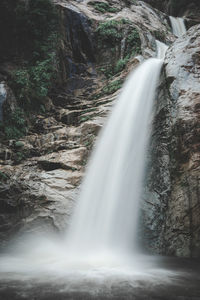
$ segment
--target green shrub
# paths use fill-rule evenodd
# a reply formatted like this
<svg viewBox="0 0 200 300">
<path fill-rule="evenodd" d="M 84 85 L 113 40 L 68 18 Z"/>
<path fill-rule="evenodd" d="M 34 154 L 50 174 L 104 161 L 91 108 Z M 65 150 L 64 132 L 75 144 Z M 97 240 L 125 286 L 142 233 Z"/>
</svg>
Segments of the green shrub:
<svg viewBox="0 0 200 300">
<path fill-rule="evenodd" d="M 134 51 L 135 52 L 140 53 L 141 49 L 141 43 L 139 34 L 137 29 L 132 27 L 133 28 L 130 27 L 126 33 L 123 32 L 126 27 L 124 25 L 128 24 L 132 24 L 130 20 L 123 18 L 120 20 L 110 20 L 106 22 L 100 23 L 97 29 L 96 30 L 97 35 L 98 33 L 98 38 L 102 41 L 112 45 L 117 45 L 115 44 L 120 43 L 125 33 L 127 36 L 127 54 L 130 54 L 133 49 Z"/>
<path fill-rule="evenodd" d="M 110 95 L 114 93 L 122 87 L 123 81 L 122 79 L 118 79 L 116 80 L 111 82 L 106 85 L 100 92 L 95 94 L 96 95 L 92 95 L 91 99 L 98 99 L 104 96 L 105 95 Z"/>
<path fill-rule="evenodd" d="M 100 39 L 105 42 L 111 44 L 115 44 L 116 42 L 120 42 L 122 38 L 122 34 L 119 27 L 120 27 L 121 23 L 122 25 L 121 21 L 111 20 L 106 22 L 100 23 L 96 31 L 97 32 Z"/>
<path fill-rule="evenodd" d="M 13 74 L 10 84 L 15 93 L 15 94 L 21 105 L 25 108 L 32 106 L 36 108 L 39 108 L 41 104 L 40 100 L 47 96 L 52 86 L 53 79 L 56 79 L 57 73 L 57 44 L 59 39 L 58 34 L 58 17 L 55 8 L 51 0 L 30 0 L 28 5 L 24 2 L 20 2 L 16 9 L 16 14 L 17 24 L 16 26 L 17 38 L 20 43 L 24 44 L 28 55 L 26 55 L 27 59 L 22 68 L 16 70 Z"/>
<path fill-rule="evenodd" d="M 137 29 L 135 28 L 133 28 L 127 38 L 127 48 L 126 52 L 128 56 L 129 55 L 133 56 L 137 54 L 140 54 L 141 52 L 141 42 L 139 34 Z"/>
<path fill-rule="evenodd" d="M 125 67 L 130 58 L 131 57 L 127 56 L 123 59 L 118 60 L 118 61 L 114 69 L 115 74 L 116 74 L 122 71 Z"/>
<path fill-rule="evenodd" d="M 18 98 L 25 106 L 33 100 L 39 100 L 47 96 L 48 92 L 51 87 L 52 80 L 54 76 L 55 67 L 54 64 L 54 60 L 55 54 L 49 54 L 47 59 L 42 61 L 38 61 L 34 66 L 28 66 L 22 69 L 18 69 L 13 75 L 13 79 L 11 84 L 15 91 Z"/>
<path fill-rule="evenodd" d="M 104 87 L 102 91 L 103 93 L 104 94 L 109 95 L 114 93 L 122 87 L 122 85 L 123 81 L 121 79 L 117 79 L 119 80 L 116 80 L 112 82 L 111 82 L 106 86 Z"/>
<path fill-rule="evenodd" d="M 7 119 L 4 123 L 3 128 L 5 135 L 7 139 L 18 139 L 25 135 L 27 130 L 26 123 L 23 111 L 19 108 L 17 108 L 14 112 L 10 113 L 10 114 Z"/>
<path fill-rule="evenodd" d="M 125 52 L 126 56 L 123 58 L 121 58 L 113 65 L 110 64 L 106 66 L 108 67 L 103 67 L 99 69 L 108 79 L 112 77 L 114 75 L 122 71 L 126 66 L 131 57 L 141 53 L 141 43 L 138 31 L 134 28 L 130 34 L 128 35 L 127 40 L 126 50 Z"/>
<path fill-rule="evenodd" d="M 28 98 L 28 94 L 30 89 L 30 76 L 28 71 L 29 70 L 25 68 L 23 69 L 19 69 L 13 73 L 13 77 L 12 79 L 11 86 L 13 87 L 18 98 L 19 99 L 23 99 L 27 96 Z"/>
<path fill-rule="evenodd" d="M 104 67 L 99 68 L 99 71 L 103 73 L 106 77 L 108 79 L 112 77 L 113 75 L 113 65 L 110 64 Z"/>
<path fill-rule="evenodd" d="M 93 6 L 95 9 L 96 10 L 102 13 L 104 13 L 109 12 L 114 13 L 119 11 L 119 9 L 112 7 L 106 2 L 100 2 L 96 1 L 98 2 L 90 2 L 89 5 Z"/>
<path fill-rule="evenodd" d="M 108 43 L 112 42 L 113 49 L 117 49 L 116 50 L 111 57 L 112 62 L 99 68 L 99 71 L 103 73 L 108 80 L 113 76 L 123 71 L 131 57 L 132 57 L 141 53 L 141 42 L 139 34 L 137 29 L 132 26 L 130 21 L 126 19 L 122 19 L 119 21 L 111 21 L 104 23 L 100 24 L 98 28 L 98 33 L 102 36 L 102 40 Z M 121 41 L 125 36 L 124 45 L 124 57 L 117 60 L 117 56 L 121 53 Z M 122 26 L 125 24 L 130 24 L 129 28 Z M 118 35 L 117 37 L 114 30 L 118 30 Z M 94 97 L 99 98 L 101 96 L 101 93 Z M 112 34 L 112 39 L 110 38 Z"/>
<path fill-rule="evenodd" d="M 112 64 L 107 65 L 107 67 L 103 67 L 98 70 L 100 71 L 105 75 L 107 79 L 109 79 L 113 76 L 117 74 L 122 71 L 123 71 L 123 70 L 126 66 L 126 65 L 128 62 L 130 58 L 130 56 L 128 55 L 123 59 L 119 59 L 115 65 L 110 65 Z"/>
</svg>

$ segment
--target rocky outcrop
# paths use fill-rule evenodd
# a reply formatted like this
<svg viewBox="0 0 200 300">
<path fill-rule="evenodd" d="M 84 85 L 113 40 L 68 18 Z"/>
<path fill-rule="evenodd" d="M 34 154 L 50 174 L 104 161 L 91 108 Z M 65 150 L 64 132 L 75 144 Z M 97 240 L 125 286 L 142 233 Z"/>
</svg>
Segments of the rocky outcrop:
<svg viewBox="0 0 200 300">
<path fill-rule="evenodd" d="M 92 112 L 92 119 L 85 101 L 85 111 L 81 111 L 80 118 L 85 118 L 83 122 L 77 122 L 76 126 L 68 126 L 51 118 L 45 118 L 41 116 L 38 120 L 37 134 L 35 133 L 17 141 L 10 141 L 10 147 L 2 145 L 1 151 L 0 178 L 0 204 L 1 208 L 0 221 L 0 226 L 1 246 L 4 246 L 11 236 L 18 231 L 22 232 L 32 230 L 40 231 L 49 229 L 58 231 L 66 229 L 71 214 L 76 200 L 80 184 L 88 157 L 98 132 L 104 122 L 105 117 L 110 109 L 110 102 L 113 97 L 105 98 L 95 101 L 97 107 Z"/>
<path fill-rule="evenodd" d="M 5 245 L 10 237 L 17 231 L 42 230 L 49 228 L 56 231 L 65 229 L 77 198 L 80 184 L 88 158 L 98 133 L 104 122 L 127 74 L 144 59 L 155 55 L 156 48 L 155 39 L 162 41 L 170 46 L 174 42 L 173 46 L 168 50 L 165 64 L 160 81 L 155 109 L 155 115 L 147 168 L 147 185 L 145 189 L 141 216 L 143 243 L 149 251 L 180 256 L 200 256 L 199 189 L 199 99 L 200 95 L 199 82 L 200 55 L 198 47 L 200 26 L 192 27 L 187 34 L 176 41 L 169 27 L 167 15 L 140 1 L 123 1 L 115 0 L 103 1 L 106 5 L 104 9 L 95 1 L 53 0 L 59 13 L 61 42 L 59 46 L 59 57 L 60 87 L 52 91 L 50 96 L 45 98 L 43 105 L 45 112 L 34 112 L 29 121 L 29 130 L 24 138 L 6 140 L 2 138 L 0 150 L 0 228 L 1 246 Z M 8 114 L 7 110 L 12 109 L 12 105 L 18 105 L 15 97 L 6 83 L 14 66 L 0 65 L 1 82 L 6 88 L 8 100 L 4 98 L 5 92 L 1 96 L 0 101 L 5 107 L 4 117 Z M 165 12 L 169 1 L 155 1 L 147 1 Z"/>
<path fill-rule="evenodd" d="M 44 102 L 45 113 L 37 114 L 33 112 L 33 122 L 29 123 L 29 131 L 24 138 L 2 141 L 0 153 L 0 195 L 1 215 L 0 236 L 5 243 L 15 231 L 26 231 L 33 227 L 39 230 L 50 226 L 54 230 L 61 230 L 66 227 L 75 202 L 88 157 L 97 135 L 105 119 L 127 73 L 143 59 L 141 55 L 145 57 L 155 55 L 155 38 L 171 43 L 174 38 L 169 32 L 165 14 L 159 14 L 142 2 L 134 4 L 130 1 L 115 1 L 115 10 L 109 9 L 103 12 L 93 5 L 91 1 L 59 1 L 54 1 L 58 11 L 60 20 L 60 32 L 62 39 L 60 47 L 60 70 L 61 82 L 65 83 L 59 91 L 53 92 L 51 98 L 46 98 Z M 7 74 L 8 67 L 3 67 L 3 74 Z M 112 3 L 108 2 L 108 6 L 112 7 Z"/>
<path fill-rule="evenodd" d="M 144 1 L 152 6 L 157 9 L 164 12 L 169 15 L 179 17 L 183 17 L 185 20 L 186 27 L 189 28 L 195 25 L 200 23 L 200 2 L 197 0 L 189 1 L 191 0 L 178 0 L 180 1 L 172 0 L 167 0 L 163 1 L 157 0 L 144 0 Z"/>
<path fill-rule="evenodd" d="M 172 0 L 166 0 L 162 1 L 158 0 L 145 0 L 143 1 L 158 9 L 170 15 L 177 16 L 181 16 L 181 17 L 185 15 L 197 17 L 198 13 L 199 15 L 200 5 L 198 0 L 178 0 L 180 1 Z"/>
<path fill-rule="evenodd" d="M 200 225 L 199 216 L 200 212 L 199 191 L 200 177 L 199 179 L 200 161 L 199 143 L 200 139 L 199 130 L 200 125 L 199 112 L 200 90 L 199 80 L 200 60 L 199 44 L 200 40 L 200 25 L 190 28 L 186 37 L 177 41 L 168 54 L 166 58 L 166 75 L 168 80 L 174 78 L 169 87 L 170 96 L 173 103 L 173 108 L 171 112 L 176 114 L 172 119 L 172 135 L 173 133 L 171 148 L 171 174 L 172 186 L 170 200 L 168 204 L 167 218 L 166 221 L 168 225 L 166 228 L 166 240 L 171 242 L 168 248 L 168 252 L 184 255 L 200 256 Z M 180 59 L 181 53 L 185 54 Z"/>
<path fill-rule="evenodd" d="M 178 39 L 168 51 L 165 60 L 165 66 L 159 91 L 155 116 L 151 147 L 152 151 L 148 172 L 148 190 L 145 195 L 146 202 L 143 208 L 145 228 L 145 236 L 147 240 L 147 246 L 155 250 L 160 253 L 179 256 L 186 256 L 199 257 L 200 253 L 200 224 L 199 179 L 200 160 L 199 143 L 200 139 L 199 132 L 200 121 L 199 116 L 200 87 L 199 82 L 200 56 L 199 48 L 200 36 L 200 26 L 198 25 L 192 28 L 182 37 Z"/>
</svg>

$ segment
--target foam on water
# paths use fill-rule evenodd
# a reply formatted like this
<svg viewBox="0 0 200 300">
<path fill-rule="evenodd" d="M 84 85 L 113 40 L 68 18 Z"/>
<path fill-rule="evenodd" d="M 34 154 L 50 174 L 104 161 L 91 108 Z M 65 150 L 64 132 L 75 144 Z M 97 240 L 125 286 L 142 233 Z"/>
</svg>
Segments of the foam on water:
<svg viewBox="0 0 200 300">
<path fill-rule="evenodd" d="M 0 258 L 0 282 L 5 280 L 9 286 L 9 281 L 13 282 L 22 281 L 25 288 L 40 284 L 50 284 L 56 287 L 57 291 L 61 287 L 62 291 L 71 292 L 75 291 L 79 293 L 88 292 L 91 294 L 102 294 L 106 292 L 111 292 L 113 288 L 121 290 L 124 285 L 128 284 L 129 288 L 143 287 L 143 285 L 159 286 L 160 284 L 172 283 L 178 272 L 171 271 L 159 266 L 159 259 L 152 257 L 142 255 L 138 255 L 134 257 L 121 256 L 110 253 L 93 254 L 89 253 L 85 257 L 69 255 L 66 247 L 61 240 L 52 237 L 46 239 L 42 237 L 28 238 L 23 241 L 28 245 L 22 249 L 22 245 L 17 247 L 13 252 L 6 256 Z"/>
</svg>

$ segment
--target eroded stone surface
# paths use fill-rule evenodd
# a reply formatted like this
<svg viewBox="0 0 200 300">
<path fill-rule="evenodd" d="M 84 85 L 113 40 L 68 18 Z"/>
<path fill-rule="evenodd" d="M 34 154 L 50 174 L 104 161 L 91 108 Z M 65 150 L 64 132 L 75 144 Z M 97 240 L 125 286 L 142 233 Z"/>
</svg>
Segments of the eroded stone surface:
<svg viewBox="0 0 200 300">
<path fill-rule="evenodd" d="M 165 67 L 157 103 L 151 147 L 152 152 L 155 152 L 150 156 L 152 160 L 149 167 L 148 182 L 149 189 L 145 196 L 146 201 L 144 210 L 146 227 L 145 231 L 149 246 L 161 253 L 180 256 L 200 256 L 200 204 L 199 199 L 200 175 L 200 137 L 199 133 L 200 121 L 199 115 L 200 92 L 200 55 L 199 51 L 200 35 L 200 26 L 198 25 L 190 29 L 186 35 L 178 39 L 168 51 L 165 60 Z"/>
</svg>

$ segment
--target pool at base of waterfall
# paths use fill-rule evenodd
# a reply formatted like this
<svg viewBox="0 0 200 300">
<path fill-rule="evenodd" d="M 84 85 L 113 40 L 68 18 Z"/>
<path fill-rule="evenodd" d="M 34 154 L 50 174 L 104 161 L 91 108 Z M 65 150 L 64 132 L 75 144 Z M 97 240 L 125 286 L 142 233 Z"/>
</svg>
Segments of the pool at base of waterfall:
<svg viewBox="0 0 200 300">
<path fill-rule="evenodd" d="M 155 300 L 159 299 L 168 300 L 200 300 L 200 261 L 198 260 L 171 258 L 160 258 L 157 266 L 153 265 L 146 270 L 136 271 L 126 268 L 100 268 L 81 270 L 74 272 L 65 272 L 61 275 L 40 273 L 37 278 L 33 278 L 26 276 L 20 278 L 17 274 L 11 273 L 2 279 L 0 277 L 0 299 L 5 300 L 20 300 L 24 299 L 33 300 L 94 300 L 106 300 L 110 299 L 125 300 Z"/>
</svg>

